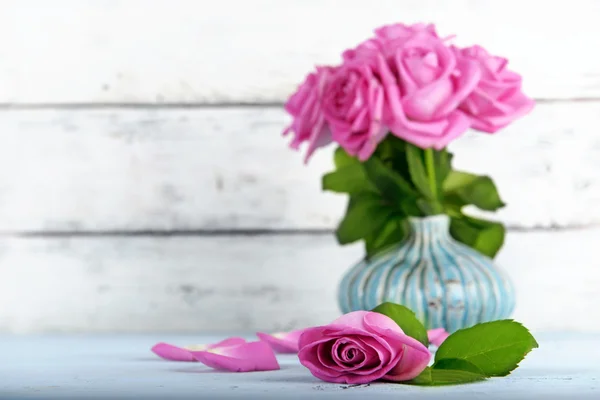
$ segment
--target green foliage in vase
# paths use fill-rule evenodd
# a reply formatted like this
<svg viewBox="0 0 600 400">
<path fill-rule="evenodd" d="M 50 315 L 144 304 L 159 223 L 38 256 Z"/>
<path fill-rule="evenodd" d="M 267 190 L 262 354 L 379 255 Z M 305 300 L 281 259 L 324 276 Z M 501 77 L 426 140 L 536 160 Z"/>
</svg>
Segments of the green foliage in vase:
<svg viewBox="0 0 600 400">
<path fill-rule="evenodd" d="M 497 254 L 504 242 L 505 230 L 503 224 L 467 215 L 463 210 L 467 206 L 473 206 L 486 211 L 495 211 L 504 206 L 492 178 L 454 170 L 452 166 L 452 154 L 445 149 L 440 151 L 429 149 L 424 150 L 393 136 L 389 135 L 378 147 L 374 155 L 364 162 L 347 154 L 341 147 L 337 149 L 334 156 L 335 170 L 324 175 L 322 182 L 323 190 L 347 194 L 349 198 L 346 214 L 335 232 L 340 245 L 363 240 L 368 257 L 402 241 L 408 232 L 407 218 L 412 216 L 419 217 L 441 214 L 446 214 L 451 218 L 450 234 L 457 240 L 492 258 Z"/>
</svg>

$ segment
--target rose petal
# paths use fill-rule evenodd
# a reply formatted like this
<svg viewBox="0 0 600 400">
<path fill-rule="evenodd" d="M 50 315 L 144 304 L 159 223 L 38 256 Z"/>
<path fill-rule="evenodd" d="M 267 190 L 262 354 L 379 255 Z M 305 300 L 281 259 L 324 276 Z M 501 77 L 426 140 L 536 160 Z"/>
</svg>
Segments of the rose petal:
<svg viewBox="0 0 600 400">
<path fill-rule="evenodd" d="M 194 358 L 200 362 L 210 367 L 221 370 L 226 370 L 234 372 L 267 371 L 280 369 L 278 362 L 272 349 L 266 342 L 258 341 L 254 342 L 250 342 L 229 347 L 222 347 L 213 349 L 206 351 L 193 352 Z"/>
<path fill-rule="evenodd" d="M 455 111 L 446 118 L 447 128 L 438 136 L 428 135 L 422 132 L 400 128 L 391 132 L 395 135 L 421 148 L 433 148 L 440 151 L 456 138 L 462 135 L 469 128 L 471 121 L 465 114 L 459 111 Z"/>
<path fill-rule="evenodd" d="M 345 370 L 354 369 L 355 366 L 364 362 L 367 357 L 363 346 L 356 340 L 352 337 L 343 337 L 335 340 L 329 352 L 331 359 L 341 368 Z M 358 356 L 358 358 L 348 358 L 347 352 L 350 347 Z M 322 357 L 320 357 L 320 358 L 322 362 Z"/>
<path fill-rule="evenodd" d="M 328 325 L 306 329 L 301 336 L 299 343 L 300 349 L 298 356 L 301 364 L 308 368 L 315 377 L 330 382 L 370 382 L 381 378 L 395 366 L 401 354 L 397 349 L 402 349 L 402 344 L 393 338 L 393 342 L 397 347 L 393 348 L 385 337 L 376 335 L 363 329 L 353 327 L 346 325 Z M 365 359 L 360 366 L 361 370 L 353 367 L 343 368 L 334 361 L 332 354 L 332 347 L 336 340 L 353 338 L 355 343 L 365 349 Z M 339 378 L 343 375 L 369 376 L 369 379 L 349 378 Z M 357 315 L 368 313 L 364 311 L 349 313 Z M 344 321 L 344 315 L 338 319 Z M 364 367 L 368 368 L 363 371 Z"/>
<path fill-rule="evenodd" d="M 345 326 L 363 330 L 368 331 L 367 327 L 364 323 L 365 316 L 369 314 L 369 311 L 354 311 L 343 315 L 332 322 L 328 325 L 345 325 Z"/>
<path fill-rule="evenodd" d="M 375 312 L 367 312 L 363 318 L 364 325 L 367 330 L 376 334 L 380 334 L 389 331 L 402 334 L 404 333 L 397 323 L 389 317 L 383 314 Z"/>
<path fill-rule="evenodd" d="M 169 344 L 161 342 L 153 346 L 151 350 L 153 352 L 160 357 L 166 360 L 175 361 L 180 361 L 191 362 L 196 361 L 190 351 L 186 349 Z"/>
<path fill-rule="evenodd" d="M 406 336 L 403 341 L 402 355 L 399 362 L 385 375 L 384 379 L 392 381 L 404 381 L 412 379 L 419 375 L 428 365 L 428 364 L 431 359 L 431 354 L 427 348 L 421 343 L 410 337 Z"/>
<path fill-rule="evenodd" d="M 428 339 L 429 342 L 438 347 L 439 347 L 444 340 L 451 334 L 447 333 L 444 328 L 435 328 L 437 329 L 432 329 L 427 331 Z"/>
<path fill-rule="evenodd" d="M 334 363 L 333 359 L 330 360 L 331 354 L 332 343 L 327 342 L 318 344 L 316 348 L 312 345 L 303 346 L 299 353 L 299 360 L 302 365 L 309 369 L 312 375 L 319 379 L 328 382 L 338 383 L 357 384 L 368 383 L 380 378 L 384 375 L 382 374 L 369 374 L 363 375 L 357 374 L 349 368 L 344 368 Z M 377 366 L 380 365 L 378 361 Z"/>
<path fill-rule="evenodd" d="M 265 342 L 269 344 L 273 350 L 279 353 L 297 353 L 299 349 L 299 339 L 304 330 L 295 330 L 295 331 L 279 333 L 269 334 L 260 332 L 256 333 L 260 340 Z"/>
<path fill-rule="evenodd" d="M 482 113 L 480 116 L 471 119 L 473 128 L 488 133 L 494 133 L 508 125 L 515 120 L 522 117 L 527 114 L 533 109 L 535 102 L 520 92 L 514 95 L 510 100 L 503 104 L 498 103 L 494 104 L 495 109 L 486 113 Z M 499 111 L 500 107 L 512 109 L 510 111 L 506 112 Z"/>
<path fill-rule="evenodd" d="M 448 97 L 443 105 L 436 110 L 435 117 L 438 118 L 446 115 L 457 109 L 461 102 L 474 90 L 481 78 L 481 72 L 477 63 L 471 60 L 462 59 L 457 62 L 457 69 L 460 75 L 449 78 L 453 84 L 452 95 Z"/>
<path fill-rule="evenodd" d="M 216 343 L 214 344 L 190 345 L 180 347 L 165 343 L 158 343 L 150 349 L 161 358 L 172 361 L 179 361 L 192 362 L 196 361 L 192 353 L 194 351 L 199 351 L 229 346 L 237 345 L 247 342 L 242 337 L 232 337 Z"/>
</svg>

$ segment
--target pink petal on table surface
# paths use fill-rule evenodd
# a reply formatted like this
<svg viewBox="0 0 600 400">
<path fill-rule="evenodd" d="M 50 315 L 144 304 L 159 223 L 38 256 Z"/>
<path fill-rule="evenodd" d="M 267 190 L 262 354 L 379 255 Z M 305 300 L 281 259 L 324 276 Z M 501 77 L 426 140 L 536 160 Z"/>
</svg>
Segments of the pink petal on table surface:
<svg viewBox="0 0 600 400">
<path fill-rule="evenodd" d="M 267 343 L 260 341 L 250 342 L 228 347 L 223 347 L 215 348 L 204 351 L 192 352 L 196 360 L 208 366 L 216 369 L 237 372 L 266 371 L 281 369 L 278 363 L 272 348 Z"/>
<path fill-rule="evenodd" d="M 157 355 L 162 358 L 166 360 L 175 361 L 182 361 L 191 362 L 196 361 L 190 351 L 184 348 L 161 342 L 153 346 L 151 350 Z"/>
<path fill-rule="evenodd" d="M 164 359 L 172 361 L 178 361 L 193 362 L 197 361 L 194 357 L 193 353 L 196 351 L 202 351 L 222 347 L 232 346 L 246 343 L 245 339 L 238 337 L 232 337 L 216 343 L 214 344 L 205 344 L 182 346 L 176 346 L 162 342 L 155 345 L 151 349 L 155 354 Z"/>
<path fill-rule="evenodd" d="M 432 329 L 427 331 L 428 339 L 430 343 L 438 347 L 442 344 L 445 339 L 451 334 L 447 333 L 444 328 L 435 328 L 437 329 Z"/>
<path fill-rule="evenodd" d="M 288 332 L 281 332 L 270 334 L 259 332 L 255 333 L 261 341 L 268 343 L 275 352 L 291 354 L 299 352 L 299 339 L 304 330 L 296 330 Z"/>
</svg>

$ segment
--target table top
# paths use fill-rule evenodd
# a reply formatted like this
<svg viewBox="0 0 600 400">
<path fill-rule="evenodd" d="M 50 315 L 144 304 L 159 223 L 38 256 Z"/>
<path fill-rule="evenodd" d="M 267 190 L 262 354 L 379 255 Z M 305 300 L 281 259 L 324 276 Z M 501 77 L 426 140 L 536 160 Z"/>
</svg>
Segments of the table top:
<svg viewBox="0 0 600 400">
<path fill-rule="evenodd" d="M 160 341 L 181 345 L 197 343 L 211 343 L 230 335 L 100 335 L 0 336 L 0 399 L 106 399 L 111 398 L 168 399 L 191 399 L 240 398 L 249 399 L 326 398 L 333 399 L 402 398 L 414 400 L 439 398 L 442 394 L 445 399 L 563 399 L 600 399 L 600 335 L 572 334 L 537 334 L 540 349 L 534 350 L 509 377 L 491 379 L 484 382 L 457 386 L 437 387 L 418 387 L 388 383 L 375 383 L 368 385 L 350 385 L 326 383 L 315 378 L 299 364 L 295 355 L 278 356 L 282 369 L 278 371 L 241 373 L 219 372 L 197 363 L 170 362 L 160 359 L 150 352 L 151 346 Z M 241 335 L 251 339 L 253 335 Z"/>
</svg>

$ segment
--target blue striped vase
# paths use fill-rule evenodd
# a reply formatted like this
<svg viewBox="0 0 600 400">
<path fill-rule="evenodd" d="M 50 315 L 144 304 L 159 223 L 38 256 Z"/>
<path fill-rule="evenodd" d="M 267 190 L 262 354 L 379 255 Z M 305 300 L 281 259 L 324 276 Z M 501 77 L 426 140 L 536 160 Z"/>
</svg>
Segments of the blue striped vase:
<svg viewBox="0 0 600 400">
<path fill-rule="evenodd" d="M 386 301 L 401 304 L 413 310 L 419 319 L 424 322 L 428 329 L 443 327 L 450 332 L 482 322 L 510 317 L 514 307 L 515 299 L 512 285 L 506 275 L 493 263 L 492 259 L 453 239 L 449 232 L 449 218 L 446 214 L 420 218 L 409 218 L 411 233 L 402 243 L 354 266 L 343 277 L 339 289 L 339 304 L 344 313 L 359 310 L 369 310 Z"/>
</svg>

